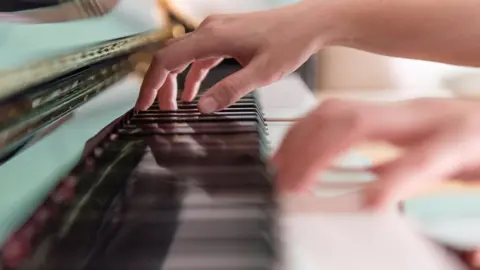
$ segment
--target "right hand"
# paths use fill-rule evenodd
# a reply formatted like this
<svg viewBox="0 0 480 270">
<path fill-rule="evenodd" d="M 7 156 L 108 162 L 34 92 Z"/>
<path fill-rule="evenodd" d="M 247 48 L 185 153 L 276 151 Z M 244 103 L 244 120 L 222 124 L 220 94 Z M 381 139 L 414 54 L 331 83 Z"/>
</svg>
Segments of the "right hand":
<svg viewBox="0 0 480 270">
<path fill-rule="evenodd" d="M 145 110 L 158 98 L 161 110 L 176 110 L 177 87 L 176 78 L 178 73 L 186 69 L 189 64 L 193 63 L 185 82 L 185 87 L 182 97 L 183 101 L 191 101 L 198 92 L 200 84 L 207 74 L 209 70 L 219 64 L 223 58 L 235 58 L 244 68 L 219 82 L 206 92 L 199 102 L 199 109 L 204 113 L 211 113 L 225 108 L 237 101 L 241 97 L 254 89 L 271 83 L 296 70 L 302 64 L 325 43 L 322 39 L 317 38 L 321 32 L 322 26 L 314 26 L 313 15 L 318 16 L 318 10 L 314 13 L 310 12 L 312 4 L 318 4 L 309 1 L 282 8 L 252 13 L 210 16 L 193 32 L 169 41 L 165 47 L 157 52 L 145 76 L 136 106 L 136 110 Z"/>
</svg>

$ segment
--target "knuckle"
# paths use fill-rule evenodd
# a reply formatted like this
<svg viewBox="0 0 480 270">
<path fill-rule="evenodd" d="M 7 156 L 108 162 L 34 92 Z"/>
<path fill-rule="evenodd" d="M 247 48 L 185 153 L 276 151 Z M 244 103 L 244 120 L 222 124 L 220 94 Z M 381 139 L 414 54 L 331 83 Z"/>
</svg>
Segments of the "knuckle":
<svg viewBox="0 0 480 270">
<path fill-rule="evenodd" d="M 165 51 L 159 50 L 161 51 L 156 52 L 153 58 L 153 60 L 152 64 L 156 65 L 154 66 L 165 67 L 166 63 L 166 58 L 164 52 Z"/>
<path fill-rule="evenodd" d="M 347 110 L 346 101 L 340 99 L 334 98 L 330 99 L 328 99 L 322 102 L 320 106 L 316 112 L 316 114 L 323 118 L 328 118 L 333 117 L 338 115 L 342 112 L 343 113 Z"/>
<path fill-rule="evenodd" d="M 214 24 L 222 19 L 222 16 L 220 15 L 216 15 L 210 15 L 205 18 L 201 24 L 201 26 L 209 26 L 213 24 Z"/>
<path fill-rule="evenodd" d="M 218 37 L 219 35 L 219 31 L 218 27 L 214 25 L 209 25 L 211 26 L 205 27 L 201 30 L 204 37 L 212 38 L 213 37 Z"/>
<path fill-rule="evenodd" d="M 210 37 L 218 37 L 222 31 L 222 27 L 224 23 L 223 16 L 221 15 L 210 15 L 202 22 L 199 28 L 199 32 L 201 32 L 203 36 Z"/>
<path fill-rule="evenodd" d="M 270 84 L 280 80 L 288 74 L 286 70 L 282 65 L 278 63 L 278 60 L 274 57 L 269 56 L 271 55 L 264 55 L 252 61 L 255 61 L 255 73 L 258 77 L 259 81 L 262 85 Z"/>
<path fill-rule="evenodd" d="M 237 84 L 234 79 L 228 79 L 221 81 L 218 86 L 219 86 L 218 90 L 216 94 L 217 101 L 224 105 L 228 105 L 233 103 L 238 99 L 239 93 L 238 89 L 237 88 Z"/>
<path fill-rule="evenodd" d="M 200 25 L 199 29 L 204 30 L 202 31 L 206 30 L 216 28 L 217 25 L 220 20 L 218 15 L 210 15 L 204 19 Z"/>
<path fill-rule="evenodd" d="M 325 121 L 334 122 L 340 124 L 344 126 L 349 128 L 347 129 L 359 131 L 363 130 L 368 122 L 368 117 L 364 110 L 352 106 L 352 102 L 335 98 L 326 100 L 322 103 L 315 113 L 315 115 L 321 119 L 321 122 L 327 122 Z"/>
</svg>

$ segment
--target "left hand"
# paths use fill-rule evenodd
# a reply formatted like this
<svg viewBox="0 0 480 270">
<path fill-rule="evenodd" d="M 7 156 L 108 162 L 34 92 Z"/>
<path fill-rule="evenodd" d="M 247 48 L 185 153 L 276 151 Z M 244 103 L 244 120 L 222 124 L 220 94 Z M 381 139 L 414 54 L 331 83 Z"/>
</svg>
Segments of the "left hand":
<svg viewBox="0 0 480 270">
<path fill-rule="evenodd" d="M 288 191 L 303 191 L 311 187 L 318 172 L 330 166 L 337 156 L 355 144 L 375 140 L 386 141 L 403 147 L 407 150 L 404 155 L 390 162 L 377 166 L 371 170 L 377 174 L 377 180 L 365 189 L 366 207 L 376 208 L 391 207 L 403 199 L 425 187 L 450 178 L 465 179 L 480 179 L 480 101 L 472 101 L 437 99 L 421 99 L 390 104 L 371 104 L 362 102 L 333 100 L 326 101 L 291 128 L 273 159 L 277 169 L 278 184 L 281 189 Z M 480 268 L 480 250 L 465 252 L 458 252 L 464 261 L 473 267 Z"/>
<path fill-rule="evenodd" d="M 286 136 L 273 160 L 277 168 L 277 179 L 280 189 L 287 191 L 305 191 L 311 187 L 319 172 L 329 167 L 340 154 L 356 144 L 368 141 L 385 141 L 404 148 L 405 154 L 394 160 L 370 169 L 378 178 L 365 188 L 366 207 L 380 208 L 396 206 L 398 202 L 415 193 L 442 180 L 451 179 L 480 179 L 480 101 L 436 99 L 419 99 L 388 104 L 378 104 L 353 101 L 327 100 L 312 112 L 293 126 Z"/>
<path fill-rule="evenodd" d="M 468 252 L 462 254 L 463 259 L 468 263 L 468 265 L 476 269 L 480 268 L 480 249 L 477 250 Z"/>
</svg>

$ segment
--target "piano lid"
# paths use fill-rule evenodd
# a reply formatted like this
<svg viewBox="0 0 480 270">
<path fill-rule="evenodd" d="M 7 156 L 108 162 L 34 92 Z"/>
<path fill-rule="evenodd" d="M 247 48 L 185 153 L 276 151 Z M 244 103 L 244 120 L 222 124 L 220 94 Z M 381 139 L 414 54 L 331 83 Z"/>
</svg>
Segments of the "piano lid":
<svg viewBox="0 0 480 270">
<path fill-rule="evenodd" d="M 58 23 L 32 24 L 0 22 L 0 56 L 0 72 L 20 67 L 26 64 L 70 52 L 79 48 L 102 42 L 149 31 L 165 28 L 169 26 L 168 15 L 157 4 L 157 0 L 121 0 L 117 6 L 109 13 L 104 16 L 89 19 Z"/>
</svg>

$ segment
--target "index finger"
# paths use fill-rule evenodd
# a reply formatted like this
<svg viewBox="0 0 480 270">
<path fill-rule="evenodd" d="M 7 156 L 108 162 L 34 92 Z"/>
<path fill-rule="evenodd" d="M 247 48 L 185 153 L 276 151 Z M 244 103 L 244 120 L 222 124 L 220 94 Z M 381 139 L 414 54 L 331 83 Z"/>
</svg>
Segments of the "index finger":
<svg viewBox="0 0 480 270">
<path fill-rule="evenodd" d="M 188 65 L 194 61 L 206 58 L 221 56 L 223 53 L 222 43 L 216 39 L 204 34 L 194 32 L 167 46 L 156 53 L 142 83 L 139 96 L 135 108 L 138 110 L 146 110 L 154 101 L 158 91 L 165 82 L 168 75 Z"/>
</svg>

